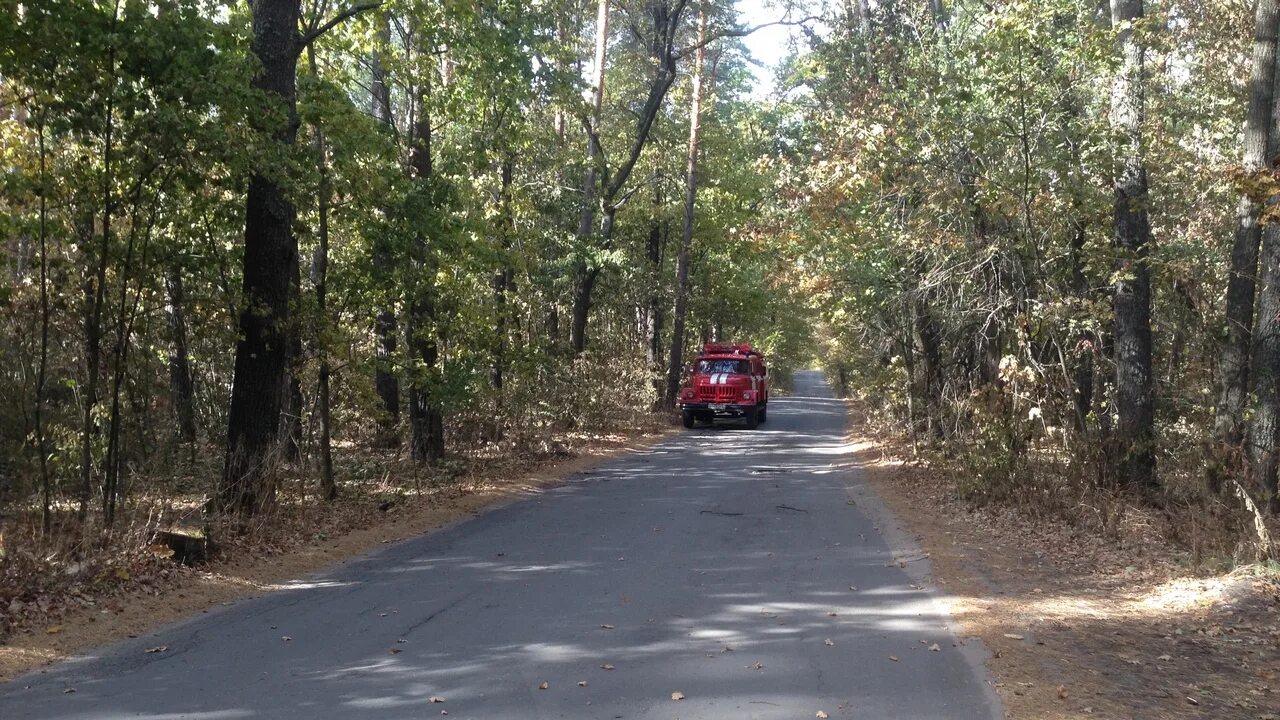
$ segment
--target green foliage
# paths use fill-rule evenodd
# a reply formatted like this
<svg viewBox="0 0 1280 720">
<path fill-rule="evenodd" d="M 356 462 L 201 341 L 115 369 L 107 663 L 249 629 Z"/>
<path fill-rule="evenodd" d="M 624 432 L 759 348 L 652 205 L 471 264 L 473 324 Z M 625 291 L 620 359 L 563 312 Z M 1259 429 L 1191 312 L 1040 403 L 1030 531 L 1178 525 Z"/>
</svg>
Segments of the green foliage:
<svg viewBox="0 0 1280 720">
<path fill-rule="evenodd" d="M 670 332 L 676 248 L 682 226 L 690 83 L 686 56 L 623 195 L 612 245 L 603 247 L 578 238 L 586 150 L 583 66 L 594 47 L 594 8 L 579 2 L 526 3 L 503 0 L 466 4 L 392 0 L 337 24 L 300 51 L 296 119 L 277 100 L 251 87 L 260 65 L 251 48 L 252 9 L 211 0 L 3 2 L 0 7 L 0 228 L 6 244 L 0 331 L 0 501 L 29 509 L 41 500 L 40 446 L 46 448 L 53 505 L 68 513 L 87 490 L 89 510 L 100 504 L 112 428 L 119 428 L 123 501 L 182 461 L 215 464 L 222 453 L 241 299 L 246 184 L 255 172 L 282 186 L 294 204 L 300 264 L 293 308 L 291 372 L 298 382 L 304 462 L 317 442 L 317 385 L 322 357 L 332 371 L 331 423 L 336 448 L 381 446 L 388 416 L 373 385 L 379 367 L 426 394 L 443 415 L 452 452 L 490 452 L 494 447 L 545 448 L 552 432 L 623 424 L 656 405 Z M 714 336 L 755 343 L 771 355 L 777 383 L 810 358 L 810 307 L 786 281 L 787 263 L 762 212 L 775 188 L 776 112 L 748 98 L 742 45 L 724 38 L 709 45 L 715 69 L 703 107 L 702 192 L 695 217 L 689 349 Z M 613 3 L 607 99 L 597 130 L 608 153 L 623 153 L 634 140 L 635 116 L 652 80 L 651 3 Z M 586 353 L 574 360 L 566 350 L 575 266 L 582 262 L 602 268 Z M 395 350 L 381 360 L 375 318 L 384 312 L 395 318 Z M 305 5 L 302 31 L 323 25 L 338 7 Z M 184 404 L 190 404 L 198 430 L 194 445 L 174 429 Z M 440 353 L 434 364 L 407 351 L 412 338 L 430 338 Z M 711 7 L 713 33 L 737 25 L 731 7 Z M 390 100 L 385 123 L 371 75 L 382 72 Z M 692 45 L 696 32 L 686 11 L 676 32 L 679 47 Z M 430 174 L 420 170 L 425 117 L 430 127 Z M 277 132 L 292 121 L 300 125 L 296 144 L 280 144 Z M 410 308 L 426 298 L 432 311 L 410 328 Z M 180 369 L 191 378 L 191 397 L 179 388 Z M 215 478 L 200 476 L 197 490 L 213 492 Z M 324 313 L 315 291 L 324 266 Z M 322 205 L 327 253 L 320 263 Z M 36 392 L 42 355 L 48 382 Z M 654 261 L 649 237 L 661 237 Z"/>
</svg>

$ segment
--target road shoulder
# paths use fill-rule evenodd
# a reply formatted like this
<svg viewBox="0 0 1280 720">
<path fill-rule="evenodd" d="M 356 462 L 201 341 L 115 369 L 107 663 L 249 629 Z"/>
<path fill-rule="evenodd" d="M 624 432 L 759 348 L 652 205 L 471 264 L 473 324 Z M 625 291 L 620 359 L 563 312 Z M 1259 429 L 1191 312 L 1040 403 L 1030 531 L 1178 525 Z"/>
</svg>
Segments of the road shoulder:
<svg viewBox="0 0 1280 720">
<path fill-rule="evenodd" d="M 976 638 L 990 651 L 985 661 L 1008 718 L 1218 718 L 1272 720 L 1280 718 L 1280 589 L 1275 577 L 1246 572 L 1220 576 L 1196 576 L 1156 548 L 1139 548 L 1085 534 L 1047 518 L 1031 519 L 1005 508 L 974 509 L 958 501 L 955 486 L 944 474 L 894 458 L 889 442 L 863 435 L 856 426 L 850 432 L 854 467 L 902 527 L 884 523 L 890 546 L 909 548 L 897 561 L 911 572 L 930 575 L 958 624 L 959 636 Z"/>
</svg>

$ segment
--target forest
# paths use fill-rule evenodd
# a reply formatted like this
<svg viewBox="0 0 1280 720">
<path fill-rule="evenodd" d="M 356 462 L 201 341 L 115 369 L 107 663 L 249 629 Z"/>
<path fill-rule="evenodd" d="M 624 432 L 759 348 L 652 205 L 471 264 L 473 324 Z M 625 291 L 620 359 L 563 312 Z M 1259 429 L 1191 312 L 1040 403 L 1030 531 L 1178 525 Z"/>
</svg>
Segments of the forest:
<svg viewBox="0 0 1280 720">
<path fill-rule="evenodd" d="M 459 461 L 554 454 L 562 434 L 626 431 L 637 422 L 666 422 L 695 348 L 709 340 L 750 341 L 768 355 L 780 388 L 791 370 L 818 363 L 846 396 L 875 409 L 871 421 L 902 438 L 914 458 L 957 473 L 968 502 L 1008 504 L 1108 533 L 1134 508 L 1157 508 L 1170 542 L 1243 564 L 1275 556 L 1280 453 L 1280 94 L 1276 89 L 1280 4 L 1274 0 L 849 0 L 765 6 L 797 41 L 761 91 L 744 40 L 758 30 L 727 0 L 58 0 L 0 0 L 0 306 L 0 579 L 114 550 L 134 552 L 179 516 L 240 527 L 289 505 L 364 497 L 376 476 L 446 481 Z"/>
</svg>

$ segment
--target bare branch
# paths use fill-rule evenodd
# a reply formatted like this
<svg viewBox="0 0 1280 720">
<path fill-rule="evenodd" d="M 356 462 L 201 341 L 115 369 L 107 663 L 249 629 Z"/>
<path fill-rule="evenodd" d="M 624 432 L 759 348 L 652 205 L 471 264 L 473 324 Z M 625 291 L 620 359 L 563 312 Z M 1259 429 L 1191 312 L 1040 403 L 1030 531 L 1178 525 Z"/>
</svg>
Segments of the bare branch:
<svg viewBox="0 0 1280 720">
<path fill-rule="evenodd" d="M 304 49 L 321 36 L 341 23 L 362 13 L 380 7 L 382 3 L 378 1 L 365 3 L 349 6 L 321 25 L 312 29 L 302 37 L 299 50 Z"/>
<path fill-rule="evenodd" d="M 802 26 L 807 23 L 821 19 L 819 16 L 807 16 L 798 20 L 781 20 L 748 27 L 730 29 L 710 35 L 704 40 L 694 45 L 680 50 L 675 53 L 676 59 L 682 59 L 691 53 L 711 43 L 724 38 L 733 37 L 745 37 L 767 27 L 778 26 Z"/>
</svg>

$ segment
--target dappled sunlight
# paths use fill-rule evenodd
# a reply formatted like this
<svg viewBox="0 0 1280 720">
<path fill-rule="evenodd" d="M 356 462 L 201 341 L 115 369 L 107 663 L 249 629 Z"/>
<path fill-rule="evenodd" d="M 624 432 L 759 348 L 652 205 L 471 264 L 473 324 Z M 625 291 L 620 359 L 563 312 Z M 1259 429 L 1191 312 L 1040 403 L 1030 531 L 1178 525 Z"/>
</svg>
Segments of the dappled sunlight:
<svg viewBox="0 0 1280 720">
<path fill-rule="evenodd" d="M 844 459 L 863 448 L 843 439 L 843 404 L 781 397 L 772 403 L 769 430 L 698 429 L 573 479 L 567 484 L 423 538 L 393 545 L 322 576 L 287 584 L 210 622 L 140 642 L 169 645 L 169 653 L 131 655 L 130 677 L 146 678 L 144 685 L 112 701 L 140 711 L 167 704 L 198 712 L 253 706 L 255 717 L 330 715 L 335 707 L 350 717 L 416 718 L 438 709 L 499 720 L 526 720 L 532 716 L 669 718 L 670 693 L 683 692 L 680 716 L 790 718 L 854 707 L 871 717 L 986 718 L 994 705 L 969 658 L 946 643 L 946 652 L 927 649 L 949 638 L 947 605 L 912 583 L 870 519 L 853 503 Z M 53 678 L 43 684 L 61 707 L 81 706 L 114 686 L 106 677 L 76 679 L 79 693 L 62 697 Z M 240 698 L 190 691 L 188 661 L 244 691 Z M 919 688 L 904 700 L 897 688 Z"/>
<path fill-rule="evenodd" d="M 275 584 L 266 583 L 259 585 L 262 589 L 284 591 L 316 589 L 344 587 L 352 586 L 354 583 L 348 582 L 328 581 L 293 581 L 285 583 Z"/>
<path fill-rule="evenodd" d="M 68 716 L 68 720 L 77 719 L 93 720 L 235 720 L 239 717 L 258 717 L 252 710 L 215 710 L 208 712 L 94 712 L 90 714 Z"/>
</svg>

